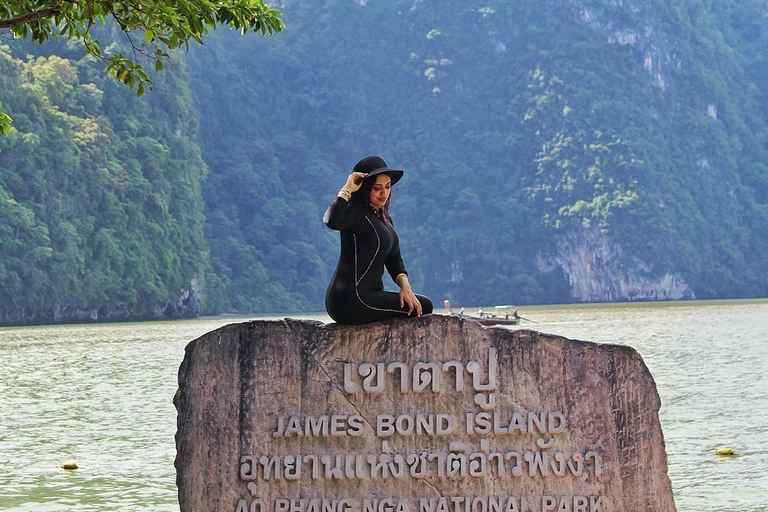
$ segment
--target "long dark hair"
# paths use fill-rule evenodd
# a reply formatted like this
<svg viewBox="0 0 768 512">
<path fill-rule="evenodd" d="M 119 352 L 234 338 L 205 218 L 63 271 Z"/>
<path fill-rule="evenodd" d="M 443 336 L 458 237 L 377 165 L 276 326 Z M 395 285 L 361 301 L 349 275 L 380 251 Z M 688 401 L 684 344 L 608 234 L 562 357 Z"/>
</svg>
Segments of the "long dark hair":
<svg viewBox="0 0 768 512">
<path fill-rule="evenodd" d="M 352 194 L 350 202 L 354 204 L 370 207 L 369 202 L 370 194 L 375 183 L 375 176 L 364 179 L 360 188 Z M 391 191 L 390 194 L 384 206 L 380 210 L 382 219 L 391 225 L 393 224 L 390 214 L 390 206 L 392 195 Z"/>
</svg>

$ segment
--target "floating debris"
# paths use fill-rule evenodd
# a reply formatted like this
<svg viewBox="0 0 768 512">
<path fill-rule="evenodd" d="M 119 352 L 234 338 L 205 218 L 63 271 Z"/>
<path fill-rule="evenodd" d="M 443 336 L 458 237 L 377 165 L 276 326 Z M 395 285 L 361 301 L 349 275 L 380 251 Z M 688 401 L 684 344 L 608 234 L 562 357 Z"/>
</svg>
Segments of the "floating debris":
<svg viewBox="0 0 768 512">
<path fill-rule="evenodd" d="M 732 448 L 728 447 L 720 447 L 716 449 L 715 454 L 718 456 L 726 457 L 731 456 L 737 455 L 737 454 Z"/>
<path fill-rule="evenodd" d="M 78 465 L 76 461 L 72 460 L 62 462 L 61 467 L 64 469 L 71 470 L 78 469 Z"/>
</svg>

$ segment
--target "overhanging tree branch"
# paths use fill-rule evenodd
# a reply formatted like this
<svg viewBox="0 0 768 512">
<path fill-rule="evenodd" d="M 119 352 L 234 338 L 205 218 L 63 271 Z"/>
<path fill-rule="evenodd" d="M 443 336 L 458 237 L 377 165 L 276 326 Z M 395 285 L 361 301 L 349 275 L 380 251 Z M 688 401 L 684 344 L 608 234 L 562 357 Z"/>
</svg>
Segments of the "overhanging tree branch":
<svg viewBox="0 0 768 512">
<path fill-rule="evenodd" d="M 169 58 L 169 51 L 179 48 L 188 48 L 191 40 L 202 44 L 202 38 L 218 25 L 239 29 L 243 34 L 251 30 L 266 35 L 280 32 L 284 26 L 280 11 L 271 7 L 263 0 L 47 0 L 8 0 L 1 5 L 0 16 L 8 17 L 0 20 L 0 29 L 9 29 L 16 38 L 29 38 L 39 44 L 53 38 L 82 41 L 85 53 L 101 59 L 110 75 L 135 90 L 139 97 L 153 81 L 138 60 L 145 59 L 154 64 L 154 72 L 160 72 Z M 133 53 L 132 60 L 119 52 L 103 55 L 100 42 L 92 37 L 91 30 L 94 24 L 109 24 L 111 17 L 127 37 Z M 11 128 L 11 118 L 0 109 L 0 135 L 8 133 Z M 143 42 L 133 38 L 133 33 L 143 38 Z"/>
<path fill-rule="evenodd" d="M 63 0 L 52 0 L 48 6 L 41 10 L 13 18 L 5 20 L 0 19 L 0 29 L 12 29 L 20 26 L 29 23 L 45 18 L 52 17 L 60 13 L 59 7 Z"/>
</svg>

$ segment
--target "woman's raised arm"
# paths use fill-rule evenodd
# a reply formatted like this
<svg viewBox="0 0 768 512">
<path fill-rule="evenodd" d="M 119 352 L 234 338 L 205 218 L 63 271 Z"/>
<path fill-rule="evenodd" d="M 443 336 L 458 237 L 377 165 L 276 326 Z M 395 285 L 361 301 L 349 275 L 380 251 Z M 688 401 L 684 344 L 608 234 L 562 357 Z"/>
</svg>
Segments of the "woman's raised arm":
<svg viewBox="0 0 768 512">
<path fill-rule="evenodd" d="M 331 204 L 324 214 L 323 221 L 330 229 L 338 230 L 349 229 L 353 227 L 355 221 L 354 217 L 348 214 L 350 204 L 349 203 L 352 194 L 358 190 L 367 174 L 359 172 L 351 172 L 347 178 L 345 185 L 341 188 Z"/>
</svg>

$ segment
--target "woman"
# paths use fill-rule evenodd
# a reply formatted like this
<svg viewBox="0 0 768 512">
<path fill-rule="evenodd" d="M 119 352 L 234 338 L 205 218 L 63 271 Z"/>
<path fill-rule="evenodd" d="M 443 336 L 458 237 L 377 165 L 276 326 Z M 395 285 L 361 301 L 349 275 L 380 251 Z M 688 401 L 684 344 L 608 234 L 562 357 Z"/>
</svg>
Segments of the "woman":
<svg viewBox="0 0 768 512">
<path fill-rule="evenodd" d="M 324 222 L 329 228 L 341 231 L 341 253 L 337 267 L 326 294 L 326 310 L 334 321 L 345 324 L 365 324 L 392 317 L 419 316 L 432 313 L 433 305 L 429 298 L 414 294 L 411 288 L 406 270 L 400 254 L 399 241 L 389 214 L 391 187 L 403 176 L 403 171 L 389 168 L 384 160 L 377 156 L 369 156 L 357 163 L 352 172 L 324 215 Z M 385 267 L 394 281 L 401 288 L 399 293 L 385 291 L 382 280 Z"/>
</svg>

